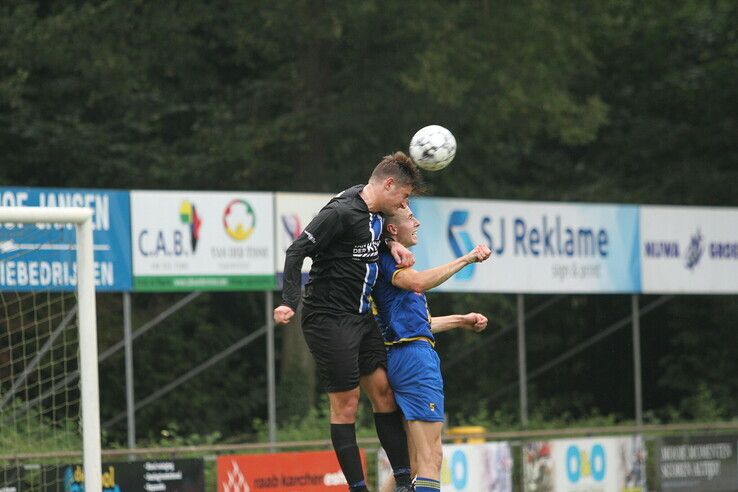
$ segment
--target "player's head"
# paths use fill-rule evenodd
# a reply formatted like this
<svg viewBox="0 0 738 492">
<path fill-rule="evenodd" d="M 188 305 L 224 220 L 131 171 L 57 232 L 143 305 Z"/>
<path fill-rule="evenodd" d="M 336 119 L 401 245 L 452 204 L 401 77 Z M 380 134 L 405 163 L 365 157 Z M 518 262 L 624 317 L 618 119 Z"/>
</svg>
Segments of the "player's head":
<svg viewBox="0 0 738 492">
<path fill-rule="evenodd" d="M 385 156 L 377 165 L 370 176 L 369 183 L 376 191 L 379 209 L 383 212 L 391 215 L 398 209 L 407 205 L 407 200 L 410 195 L 416 194 L 421 190 L 422 184 L 420 172 L 410 157 L 399 151 L 393 154 Z"/>
<path fill-rule="evenodd" d="M 420 222 L 413 214 L 409 206 L 398 209 L 395 213 L 387 218 L 385 224 L 386 232 L 397 241 L 405 247 L 409 247 L 417 244 L 417 231 L 420 226 Z"/>
</svg>

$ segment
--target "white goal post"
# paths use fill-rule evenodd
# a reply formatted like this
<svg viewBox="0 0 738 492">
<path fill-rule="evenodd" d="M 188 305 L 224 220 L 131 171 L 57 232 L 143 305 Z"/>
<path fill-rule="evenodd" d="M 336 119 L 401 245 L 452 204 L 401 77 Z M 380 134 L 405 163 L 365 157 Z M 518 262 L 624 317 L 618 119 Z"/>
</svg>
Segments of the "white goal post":
<svg viewBox="0 0 738 492">
<path fill-rule="evenodd" d="M 74 224 L 76 229 L 77 295 L 79 338 L 80 377 L 83 460 L 85 483 L 85 490 L 92 491 L 101 490 L 102 484 L 101 449 L 98 369 L 96 312 L 95 297 L 92 222 L 93 210 L 88 208 L 61 207 L 57 208 L 43 207 L 0 207 L 0 224 L 9 223 Z"/>
</svg>

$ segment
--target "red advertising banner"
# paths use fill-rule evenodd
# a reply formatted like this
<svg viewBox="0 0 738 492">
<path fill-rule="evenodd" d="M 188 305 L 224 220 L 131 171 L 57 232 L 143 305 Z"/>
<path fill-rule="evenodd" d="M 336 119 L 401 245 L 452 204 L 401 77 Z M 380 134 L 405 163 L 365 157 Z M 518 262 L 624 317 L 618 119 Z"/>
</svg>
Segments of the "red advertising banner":
<svg viewBox="0 0 738 492">
<path fill-rule="evenodd" d="M 322 492 L 345 491 L 348 485 L 333 451 L 307 452 L 243 455 L 225 455 L 217 457 L 217 470 L 218 492 L 255 492 L 260 491 L 281 492 Z M 366 474 L 366 457 L 361 449 L 362 464 Z"/>
</svg>

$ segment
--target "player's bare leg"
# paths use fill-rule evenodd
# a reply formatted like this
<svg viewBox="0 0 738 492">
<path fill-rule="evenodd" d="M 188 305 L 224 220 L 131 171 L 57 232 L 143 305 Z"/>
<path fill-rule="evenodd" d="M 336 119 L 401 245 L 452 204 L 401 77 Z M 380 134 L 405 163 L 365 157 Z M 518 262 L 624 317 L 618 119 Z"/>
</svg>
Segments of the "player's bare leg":
<svg viewBox="0 0 738 492">
<path fill-rule="evenodd" d="M 336 455 L 352 492 L 358 492 L 367 490 L 358 447 L 356 439 L 355 424 L 360 393 L 358 387 L 348 391 L 328 393 L 330 406 L 331 437 Z"/>
<path fill-rule="evenodd" d="M 370 374 L 360 378 L 360 385 L 362 390 L 369 398 L 372 404 L 373 411 L 376 413 L 387 413 L 394 412 L 398 410 L 394 397 L 394 394 L 389 384 L 386 370 L 382 367 L 378 367 L 375 371 Z"/>
<path fill-rule="evenodd" d="M 411 490 L 410 461 L 406 434 L 404 429 L 402 416 L 396 404 L 393 392 L 388 382 L 386 370 L 382 367 L 378 367 L 371 374 L 361 377 L 360 382 L 362 388 L 372 402 L 376 429 L 379 440 L 386 452 L 395 476 L 397 485 L 396 490 Z"/>
<path fill-rule="evenodd" d="M 443 426 L 443 422 L 408 421 L 408 433 L 414 445 L 416 458 L 417 474 L 415 489 L 419 492 L 428 492 L 436 490 L 440 490 L 440 474 L 443 457 L 441 435 Z"/>
<path fill-rule="evenodd" d="M 360 393 L 359 387 L 352 390 L 341 392 L 328 393 L 330 405 L 330 420 L 332 424 L 354 424 L 356 418 Z"/>
</svg>

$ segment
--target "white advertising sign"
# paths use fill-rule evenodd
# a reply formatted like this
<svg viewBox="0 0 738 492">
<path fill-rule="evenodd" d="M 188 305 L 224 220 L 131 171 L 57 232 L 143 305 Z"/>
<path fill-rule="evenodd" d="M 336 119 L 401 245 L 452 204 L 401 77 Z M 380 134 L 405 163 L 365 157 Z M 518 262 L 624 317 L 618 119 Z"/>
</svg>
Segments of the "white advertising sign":
<svg viewBox="0 0 738 492">
<path fill-rule="evenodd" d="M 286 250 L 301 233 L 305 227 L 331 199 L 335 195 L 331 194 L 303 193 L 276 193 L 275 208 L 277 225 L 276 246 L 276 270 L 278 277 L 278 284 L 281 285 L 281 279 L 283 272 Z M 302 268 L 303 276 L 309 272 L 313 261 L 306 257 Z"/>
<path fill-rule="evenodd" d="M 505 442 L 488 442 L 481 444 L 443 445 L 443 460 L 440 479 L 442 492 L 512 492 L 512 471 L 513 461 L 509 444 Z M 378 484 L 383 484 L 392 474 L 389 462 L 383 449 L 380 449 L 378 459 Z"/>
<path fill-rule="evenodd" d="M 486 244 L 492 251 L 492 258 L 485 263 L 469 265 L 437 289 L 444 291 L 555 293 L 603 293 L 636 292 L 640 290 L 638 227 L 638 208 L 634 206 L 493 201 L 425 198 L 411 200 L 411 208 L 421 223 L 418 244 L 413 250 L 417 257 L 416 269 L 425 269 L 448 262 L 468 252 L 477 244 Z"/>
<path fill-rule="evenodd" d="M 706 293 L 717 294 L 738 293 L 738 209 L 724 209 L 704 207 L 685 207 L 643 206 L 641 210 L 641 258 L 642 288 L 644 293 Z"/>
<path fill-rule="evenodd" d="M 272 289 L 275 285 L 274 251 L 273 193 L 257 192 L 131 191 L 131 219 L 134 289 L 140 291 L 252 290 Z"/>
<path fill-rule="evenodd" d="M 624 437 L 593 438 L 583 439 L 542 441 L 526 443 L 524 447 L 524 491 L 531 492 L 638 492 L 646 490 L 645 448 L 642 438 L 638 436 Z"/>
</svg>

